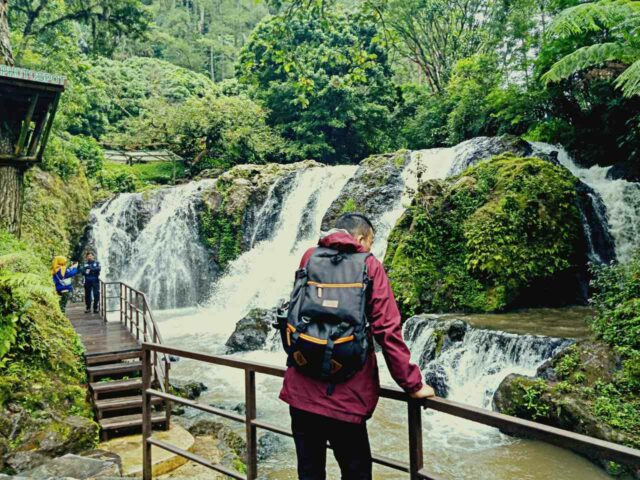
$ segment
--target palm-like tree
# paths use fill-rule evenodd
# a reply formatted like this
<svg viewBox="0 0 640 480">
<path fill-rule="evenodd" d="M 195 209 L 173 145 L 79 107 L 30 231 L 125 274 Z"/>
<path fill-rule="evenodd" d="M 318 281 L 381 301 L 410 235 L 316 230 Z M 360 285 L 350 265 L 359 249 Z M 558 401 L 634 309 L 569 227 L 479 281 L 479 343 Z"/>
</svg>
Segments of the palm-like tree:
<svg viewBox="0 0 640 480">
<path fill-rule="evenodd" d="M 567 39 L 592 32 L 601 42 L 584 46 L 561 58 L 541 77 L 545 83 L 557 82 L 568 78 L 577 73 L 613 62 L 622 64 L 622 72 L 614 81 L 626 97 L 640 95 L 640 0 L 602 0 L 594 2 L 582 4 L 564 10 L 552 21 L 547 34 L 556 39 Z"/>
</svg>

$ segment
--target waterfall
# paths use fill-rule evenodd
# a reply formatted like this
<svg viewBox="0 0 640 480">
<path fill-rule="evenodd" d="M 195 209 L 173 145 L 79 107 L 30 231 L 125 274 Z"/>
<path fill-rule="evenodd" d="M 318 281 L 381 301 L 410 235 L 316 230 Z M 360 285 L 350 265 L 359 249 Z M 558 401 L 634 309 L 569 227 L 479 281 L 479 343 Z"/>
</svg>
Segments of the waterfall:
<svg viewBox="0 0 640 480">
<path fill-rule="evenodd" d="M 461 341 L 445 341 L 440 354 L 430 361 L 425 357 L 425 353 L 431 350 L 435 341 L 435 331 L 444 325 L 437 315 L 413 317 L 406 322 L 404 329 L 405 338 L 411 350 L 413 359 L 427 376 L 445 384 L 448 398 L 479 407 L 491 409 L 491 401 L 496 390 L 503 379 L 511 373 L 533 376 L 540 364 L 571 344 L 572 340 L 534 335 L 525 335 L 468 327 Z"/>
<path fill-rule="evenodd" d="M 93 211 L 89 242 L 96 250 L 102 265 L 102 278 L 106 281 L 122 281 L 145 292 L 154 308 L 169 308 L 195 305 L 204 297 L 216 272 L 206 250 L 198 240 L 197 206 L 203 190 L 211 188 L 215 183 L 211 180 L 204 180 L 180 186 L 164 188 L 150 194 L 140 193 L 121 194 Z"/>
<path fill-rule="evenodd" d="M 616 256 L 621 263 L 629 260 L 634 251 L 640 248 L 640 184 L 631 182 L 621 179 L 607 179 L 607 173 L 611 167 L 603 167 L 596 165 L 589 168 L 584 168 L 577 165 L 563 147 L 538 142 L 532 142 L 534 150 L 548 155 L 552 152 L 558 152 L 558 162 L 595 191 L 606 208 L 606 213 L 596 206 L 595 211 L 601 216 L 600 221 L 609 226 L 609 230 L 615 241 Z"/>
<path fill-rule="evenodd" d="M 243 317 L 252 307 L 272 308 L 279 300 L 288 296 L 293 282 L 293 275 L 305 250 L 316 244 L 323 215 L 337 196 L 344 185 L 355 172 L 356 167 L 346 166 L 335 167 L 312 168 L 296 173 L 282 201 L 282 206 L 273 222 L 264 226 L 271 234 L 267 239 L 256 242 L 252 249 L 246 252 L 229 264 L 225 275 L 216 282 L 210 297 L 205 306 L 193 315 L 163 325 L 163 335 L 172 336 L 193 332 L 214 334 L 226 339 L 233 330 L 237 321 Z M 264 216 L 259 222 L 265 223 Z"/>
<path fill-rule="evenodd" d="M 404 184 L 404 190 L 397 200 L 376 220 L 376 236 L 372 248 L 372 252 L 378 259 L 383 259 L 386 251 L 389 234 L 406 208 L 410 204 L 419 182 L 431 179 L 444 179 L 453 166 L 457 156 L 457 150 L 453 148 L 438 148 L 432 149 L 419 150 L 411 152 L 410 160 L 402 171 L 402 180 Z"/>
</svg>

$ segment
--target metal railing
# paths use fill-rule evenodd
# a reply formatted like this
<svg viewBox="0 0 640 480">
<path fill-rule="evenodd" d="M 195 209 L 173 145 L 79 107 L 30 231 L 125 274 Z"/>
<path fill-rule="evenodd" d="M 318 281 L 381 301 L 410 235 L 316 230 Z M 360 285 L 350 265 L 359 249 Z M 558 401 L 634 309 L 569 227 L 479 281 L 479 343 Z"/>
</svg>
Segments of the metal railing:
<svg viewBox="0 0 640 480">
<path fill-rule="evenodd" d="M 122 282 L 106 282 L 100 281 L 101 294 L 100 311 L 101 317 L 106 323 L 108 314 L 118 312 L 120 323 L 125 326 L 138 342 L 149 342 L 159 345 L 163 343 L 162 338 L 145 293 L 138 290 Z M 151 371 L 153 378 L 153 384 L 163 392 L 169 392 L 169 378 L 170 360 L 167 354 L 154 352 L 151 358 Z M 166 401 L 166 427 L 170 428 L 171 407 Z M 117 300 L 117 308 L 109 308 L 110 300 Z M 108 295 L 111 291 L 115 285 L 117 294 Z"/>
<path fill-rule="evenodd" d="M 257 479 L 257 427 L 291 437 L 291 430 L 287 427 L 279 426 L 257 419 L 256 412 L 256 373 L 283 378 L 286 369 L 280 367 L 245 361 L 229 357 L 203 354 L 152 343 L 142 344 L 143 356 L 143 480 L 152 479 L 152 463 L 151 450 L 154 445 L 235 479 L 252 480 Z M 408 411 L 409 462 L 405 462 L 379 455 L 373 455 L 373 462 L 408 474 L 411 480 L 423 479 L 434 480 L 438 478 L 424 469 L 421 408 L 428 408 L 489 426 L 496 427 L 505 432 L 539 440 L 573 450 L 593 458 L 602 458 L 623 464 L 640 465 L 640 450 L 635 449 L 564 430 L 436 397 L 423 400 L 413 400 L 398 388 L 385 386 L 380 389 L 382 397 L 406 403 Z M 165 399 L 167 404 L 174 402 L 245 424 L 246 436 L 246 476 L 219 464 L 214 464 L 199 456 L 152 437 L 151 424 L 151 401 L 153 396 Z M 151 378 L 152 356 L 158 353 L 205 362 L 210 364 L 245 370 L 245 414 L 241 415 L 177 396 L 151 388 Z"/>
</svg>

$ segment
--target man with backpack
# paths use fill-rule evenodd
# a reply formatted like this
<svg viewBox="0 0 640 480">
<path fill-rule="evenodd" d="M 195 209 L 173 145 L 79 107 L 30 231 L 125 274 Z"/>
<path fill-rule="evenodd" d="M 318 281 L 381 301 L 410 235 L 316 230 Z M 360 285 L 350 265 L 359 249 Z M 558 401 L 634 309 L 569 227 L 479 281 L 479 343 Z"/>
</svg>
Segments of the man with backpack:
<svg viewBox="0 0 640 480">
<path fill-rule="evenodd" d="M 280 398 L 289 404 L 298 463 L 298 475 L 300 480 L 324 480 L 326 476 L 326 444 L 330 444 L 341 470 L 343 480 L 363 480 L 372 478 L 372 463 L 366 421 L 373 413 L 379 397 L 379 376 L 372 338 L 379 344 L 392 377 L 414 399 L 434 396 L 434 390 L 423 384 L 420 369 L 410 362 L 410 353 L 402 337 L 401 318 L 388 278 L 380 261 L 369 253 L 373 242 L 374 230 L 370 221 L 361 214 L 352 213 L 341 216 L 336 223 L 335 228 L 320 238 L 318 246 L 308 250 L 302 258 L 289 304 L 288 316 L 279 316 L 279 327 L 285 349 L 288 354 L 287 368 Z"/>
</svg>

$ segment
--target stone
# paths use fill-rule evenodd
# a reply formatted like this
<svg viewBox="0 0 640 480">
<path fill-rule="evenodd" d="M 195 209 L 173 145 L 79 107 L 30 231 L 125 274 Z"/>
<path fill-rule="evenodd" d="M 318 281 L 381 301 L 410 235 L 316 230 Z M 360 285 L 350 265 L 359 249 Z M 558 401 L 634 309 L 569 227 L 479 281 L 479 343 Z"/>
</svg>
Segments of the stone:
<svg viewBox="0 0 640 480">
<path fill-rule="evenodd" d="M 424 382 L 433 388 L 438 397 L 446 398 L 449 390 L 447 382 L 448 382 L 448 376 L 442 365 L 430 364 L 424 375 Z"/>
<path fill-rule="evenodd" d="M 253 309 L 247 315 L 237 323 L 234 331 L 225 344 L 227 348 L 227 353 L 233 353 L 243 351 L 251 351 L 265 348 L 267 340 L 272 324 L 275 320 L 275 309 Z"/>
<path fill-rule="evenodd" d="M 11 454 L 6 458 L 5 463 L 13 470 L 19 472 L 35 468 L 49 460 L 50 458 L 36 451 L 19 451 Z"/>
<path fill-rule="evenodd" d="M 119 465 L 112 461 L 86 457 L 73 454 L 68 454 L 49 461 L 33 469 L 21 474 L 36 480 L 45 480 L 51 478 L 67 477 L 74 478 L 79 480 L 100 477 L 113 476 L 121 476 L 121 471 Z"/>
<path fill-rule="evenodd" d="M 266 432 L 258 438 L 258 446 L 257 450 L 258 460 L 261 461 L 265 460 L 271 457 L 279 450 L 285 448 L 283 438 L 281 435 L 276 434 L 272 432 Z"/>
<path fill-rule="evenodd" d="M 401 174 L 410 162 L 411 152 L 404 150 L 388 154 L 374 155 L 362 161 L 353 177 L 349 180 L 327 211 L 322 221 L 322 230 L 326 231 L 334 227 L 335 220 L 343 213 L 354 210 L 367 215 L 377 228 L 377 222 L 387 210 L 401 198 L 405 185 Z"/>
<path fill-rule="evenodd" d="M 175 391 L 178 396 L 192 400 L 197 399 L 203 392 L 208 390 L 208 388 L 204 383 L 196 381 L 190 380 L 171 379 L 170 384 L 171 388 Z"/>
</svg>

